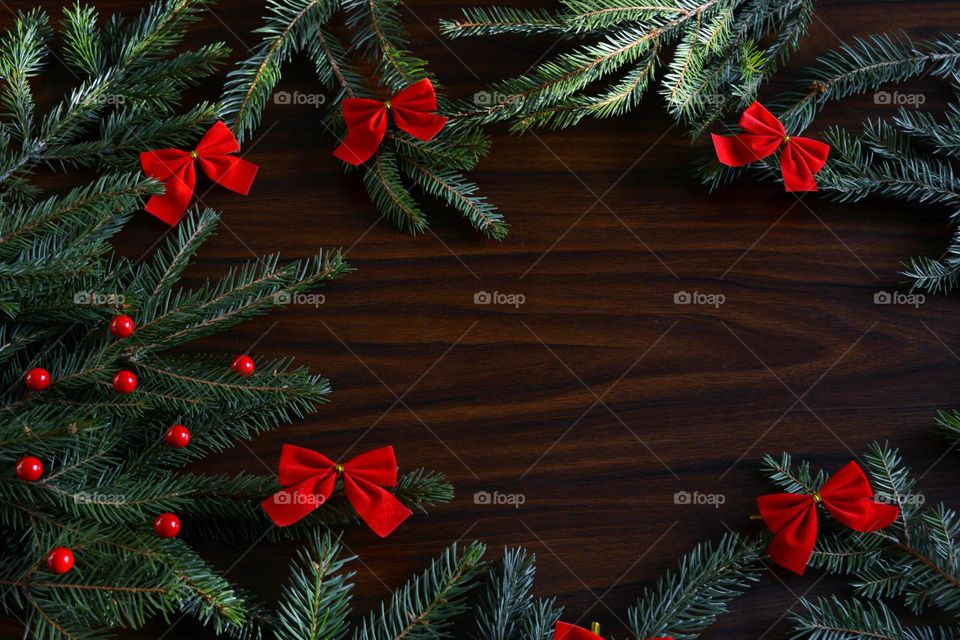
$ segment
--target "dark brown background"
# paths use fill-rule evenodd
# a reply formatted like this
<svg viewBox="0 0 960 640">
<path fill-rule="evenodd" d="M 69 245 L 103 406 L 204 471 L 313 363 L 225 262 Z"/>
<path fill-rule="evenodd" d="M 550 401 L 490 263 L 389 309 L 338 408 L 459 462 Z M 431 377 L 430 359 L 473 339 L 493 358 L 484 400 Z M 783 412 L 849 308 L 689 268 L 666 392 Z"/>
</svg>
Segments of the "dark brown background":
<svg viewBox="0 0 960 640">
<path fill-rule="evenodd" d="M 321 247 L 344 247 L 357 272 L 329 288 L 323 307 L 293 306 L 202 345 L 220 351 L 294 357 L 333 380 L 332 402 L 310 418 L 201 465 L 207 471 L 273 471 L 281 442 L 293 442 L 337 455 L 363 438 L 355 452 L 390 443 L 397 446 L 402 471 L 421 465 L 445 472 L 458 489 L 455 502 L 410 520 L 385 542 L 362 529 L 349 531 L 345 543 L 360 556 L 356 608 L 366 611 L 454 539 L 483 539 L 497 556 L 502 545 L 523 545 L 538 554 L 538 591 L 559 598 L 570 620 L 599 620 L 606 631 L 623 637 L 625 613 L 640 591 L 699 541 L 757 526 L 748 520 L 754 496 L 769 489 L 757 469 L 762 454 L 788 450 L 835 469 L 874 440 L 888 440 L 902 448 L 930 499 L 953 501 L 956 457 L 930 429 L 935 409 L 959 406 L 956 299 L 932 298 L 920 308 L 874 305 L 874 292 L 898 287 L 900 262 L 912 255 L 939 255 L 948 236 L 947 211 L 874 201 L 855 206 L 831 204 L 813 194 L 800 203 L 774 185 L 744 181 L 713 195 L 703 190 L 690 171 L 704 143 L 691 147 L 653 95 L 631 116 L 518 138 L 496 129 L 493 151 L 473 176 L 514 227 L 503 243 L 480 239 L 454 213 L 432 208 L 433 233 L 411 239 L 378 218 L 356 176 L 345 176 L 330 154 L 336 142 L 322 133 L 313 107 L 272 105 L 246 151 L 262 170 L 248 199 L 214 189 L 204 200 L 224 212 L 222 230 L 202 251 L 192 277 L 215 276 L 254 254 L 281 251 L 287 259 L 308 256 Z M 487 82 L 528 68 L 552 43 L 548 40 L 453 41 L 451 53 L 436 35 L 437 19 L 458 15 L 457 4 L 416 0 L 406 16 L 416 52 L 428 59 L 452 96 L 470 96 Z M 952 2 L 860 2 L 820 2 L 818 17 L 790 68 L 808 65 L 817 53 L 855 35 L 901 28 L 919 37 L 958 25 L 960 6 Z M 845 586 L 814 573 L 804 577 L 769 575 L 705 636 L 709 638 L 785 638 L 788 627 L 782 618 L 800 596 L 842 592 Z M 295 545 L 209 546 L 202 550 L 234 579 L 273 601 Z M 196 29 L 195 43 L 224 39 L 240 59 L 254 43 L 262 1 L 225 1 Z M 865 116 L 893 114 L 867 97 L 831 107 L 820 121 L 857 125 Z M 125 233 L 119 250 L 137 256 L 165 230 L 144 214 Z M 675 291 L 722 293 L 727 302 L 719 308 L 673 305 Z M 476 306 L 472 299 L 478 290 L 524 294 L 523 307 Z M 319 92 L 306 64 L 293 63 L 279 89 Z M 722 507 L 674 505 L 675 491 L 724 494 Z M 521 508 L 474 504 L 475 491 L 524 494 Z M 68 77 L 57 65 L 37 86 L 47 101 L 57 97 Z M 942 104 L 946 94 L 938 82 L 915 84 L 927 97 L 925 108 Z M 190 621 L 180 621 L 167 638 L 210 637 Z M 167 628 L 160 622 L 137 637 L 160 638 Z M 99 2 L 102 8 L 132 10 L 127 2 Z M 16 636 L 18 627 L 8 620 L 0 631 Z M 216 98 L 221 77 L 202 96 Z M 10 9 L 33 7 L 34 2 L 10 2 Z"/>
</svg>

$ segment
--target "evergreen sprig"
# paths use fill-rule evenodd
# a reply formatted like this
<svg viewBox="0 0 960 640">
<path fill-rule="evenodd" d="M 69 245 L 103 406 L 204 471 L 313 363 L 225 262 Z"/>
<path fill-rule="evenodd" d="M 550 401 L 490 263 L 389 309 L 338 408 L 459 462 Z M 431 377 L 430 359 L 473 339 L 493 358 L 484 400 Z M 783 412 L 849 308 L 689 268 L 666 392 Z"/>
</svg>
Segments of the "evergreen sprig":
<svg viewBox="0 0 960 640">
<path fill-rule="evenodd" d="M 818 192 L 835 201 L 852 202 L 875 196 L 946 209 L 951 223 L 956 224 L 960 209 L 960 184 L 955 163 L 960 136 L 960 111 L 953 101 L 940 113 L 920 111 L 914 106 L 902 106 L 889 118 L 865 121 L 861 132 L 830 126 L 821 136 L 831 147 L 829 161 L 817 176 Z M 812 125 L 819 112 L 828 103 L 875 91 L 875 102 L 893 104 L 898 92 L 892 87 L 930 74 L 951 82 L 954 100 L 960 95 L 956 80 L 960 65 L 960 36 L 947 34 L 916 42 L 904 33 L 859 37 L 821 56 L 796 89 L 763 102 L 784 124 L 789 134 L 799 134 Z M 913 289 L 935 294 L 953 291 L 960 278 L 960 231 L 955 231 L 944 253 L 937 258 L 919 257 L 909 260 L 903 272 Z M 741 168 L 728 168 L 711 159 L 700 167 L 701 180 L 713 189 L 749 172 L 762 179 L 780 180 L 777 158 L 772 157 Z M 913 93 L 915 102 L 920 94 Z"/>
<path fill-rule="evenodd" d="M 659 82 L 659 92 L 673 118 L 690 125 L 694 137 L 729 111 L 752 103 L 762 82 L 789 56 L 812 19 L 812 0 L 672 0 L 640 5 L 619 0 L 562 0 L 560 9 L 554 12 L 499 7 L 466 9 L 461 19 L 441 21 L 441 31 L 450 38 L 514 34 L 559 36 L 577 44 L 535 66 L 528 74 L 494 84 L 485 103 L 459 102 L 459 118 L 482 123 L 509 121 L 516 132 L 535 127 L 567 128 L 586 118 L 608 118 L 631 112 L 654 83 Z"/>
<path fill-rule="evenodd" d="M 831 519 L 822 519 L 810 566 L 847 576 L 857 599 L 850 600 L 828 599 L 804 603 L 805 611 L 794 616 L 795 637 L 822 640 L 868 637 L 893 638 L 956 638 L 956 630 L 945 630 L 929 625 L 905 629 L 886 603 L 905 604 L 914 614 L 932 617 L 943 614 L 960 621 L 960 528 L 956 513 L 942 504 L 928 506 L 908 468 L 903 463 L 898 451 L 885 444 L 873 443 L 863 458 L 877 500 L 898 505 L 900 512 L 896 521 L 884 529 L 869 533 L 858 533 L 839 525 Z M 809 493 L 818 490 L 827 477 L 823 470 L 814 471 L 807 462 L 795 464 L 791 456 L 785 453 L 779 460 L 767 455 L 763 468 L 772 482 L 784 491 Z"/>
<path fill-rule="evenodd" d="M 343 98 L 372 97 L 384 100 L 425 76 L 430 78 L 438 92 L 439 113 L 450 114 L 450 106 L 435 78 L 428 73 L 426 61 L 411 54 L 398 0 L 346 0 L 340 3 L 329 0 L 269 0 L 263 25 L 256 31 L 264 37 L 252 54 L 229 73 L 222 99 L 224 116 L 239 139 L 250 135 L 259 127 L 263 114 L 281 79 L 283 65 L 295 56 L 302 55 L 314 65 L 324 97 L 324 113 L 318 120 L 333 143 L 345 134 L 340 108 Z M 489 150 L 489 140 L 479 125 L 464 119 L 452 118 L 434 139 L 424 143 L 405 133 L 391 129 L 375 156 L 361 167 L 363 183 L 374 206 L 401 230 L 414 235 L 428 231 L 429 221 L 415 192 L 433 197 L 460 214 L 478 231 L 490 238 L 502 239 L 509 229 L 500 212 L 482 196 L 475 195 L 479 187 L 465 176 Z M 342 13 L 351 40 L 346 47 L 334 33 L 331 24 Z M 372 64 L 372 79 L 359 70 Z"/>
<path fill-rule="evenodd" d="M 255 639 L 273 620 L 269 611 L 197 554 L 187 540 L 203 535 L 232 540 L 289 537 L 315 528 L 350 525 L 358 519 L 338 488 L 330 503 L 296 526 L 279 531 L 258 505 L 277 488 L 275 478 L 240 473 L 215 476 L 185 472 L 185 465 L 313 413 L 330 393 L 329 380 L 285 359 L 257 358 L 257 372 L 245 378 L 230 370 L 229 356 L 183 353 L 186 344 L 277 308 L 350 272 L 340 251 L 319 251 L 315 256 L 285 263 L 276 255 L 249 260 L 189 290 L 179 281 L 203 244 L 216 232 L 218 213 L 192 208 L 155 250 L 137 260 L 113 255 L 110 241 L 150 195 L 161 193 L 163 186 L 133 170 L 138 151 L 193 140 L 221 108 L 207 103 L 184 111 L 177 108 L 182 91 L 213 72 L 227 51 L 219 42 L 184 50 L 183 37 L 209 0 L 159 0 L 131 19 L 101 18 L 93 8 L 78 4 L 67 10 L 59 26 L 60 56 L 78 77 L 78 85 L 46 114 L 37 113 L 29 82 L 53 56 L 59 39 L 41 10 L 20 13 L 0 41 L 0 338 L 0 466 L 11 471 L 23 455 L 40 457 L 44 467 L 41 479 L 26 483 L 10 472 L 0 478 L 0 607 L 25 620 L 25 636 L 48 639 L 108 638 L 172 615 L 190 614 L 218 635 Z M 420 469 L 402 474 L 394 493 L 409 508 L 422 510 L 452 498 L 452 489 L 442 475 Z M 34 171 L 83 166 L 110 171 L 69 191 L 47 193 L 32 182 Z M 162 540 L 151 529 L 155 516 L 171 511 L 183 519 L 183 538 Z M 73 549 L 77 566 L 62 576 L 48 570 L 44 558 L 57 545 Z M 342 596 L 334 577 L 304 602 L 289 605 L 318 611 Z M 172 449 L 164 444 L 164 432 L 174 423 L 186 423 L 192 435 L 187 449 Z M 27 392 L 21 377 L 32 367 L 46 367 L 53 381 L 42 391 Z M 301 554 L 287 590 L 291 596 L 317 575 Z M 133 335 L 119 340 L 107 331 L 111 317 L 130 314 L 138 325 Z M 139 385 L 130 395 L 114 392 L 110 378 L 123 368 L 135 372 Z M 330 542 L 314 534 L 312 555 L 330 559 L 329 573 L 340 570 Z M 278 629 L 292 619 L 290 610 L 280 610 Z M 313 619 L 308 629 L 337 632 Z M 290 626 L 287 637 L 304 637 Z"/>
</svg>

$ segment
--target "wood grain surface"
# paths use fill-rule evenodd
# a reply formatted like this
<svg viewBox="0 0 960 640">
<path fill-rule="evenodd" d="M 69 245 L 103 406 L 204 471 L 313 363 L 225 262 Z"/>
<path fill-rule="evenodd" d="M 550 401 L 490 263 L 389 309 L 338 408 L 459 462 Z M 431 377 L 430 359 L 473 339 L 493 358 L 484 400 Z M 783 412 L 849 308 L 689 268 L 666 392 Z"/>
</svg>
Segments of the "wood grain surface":
<svg viewBox="0 0 960 640">
<path fill-rule="evenodd" d="M 473 176 L 513 226 L 503 243 L 481 239 L 454 213 L 431 207 L 432 232 L 412 239 L 378 219 L 356 175 L 344 175 L 310 105 L 270 105 L 259 130 L 245 149 L 262 170 L 248 199 L 213 189 L 205 202 L 223 212 L 224 223 L 189 274 L 193 280 L 220 274 L 249 256 L 279 251 L 288 259 L 310 256 L 319 248 L 343 247 L 357 271 L 328 289 L 323 306 L 295 305 L 197 345 L 197 349 L 294 357 L 333 380 L 332 402 L 312 417 L 197 465 L 196 470 L 274 472 L 281 443 L 292 442 L 331 453 L 395 444 L 402 470 L 423 466 L 447 473 L 458 491 L 453 502 L 410 520 L 385 542 L 364 529 L 349 530 L 344 541 L 359 557 L 355 611 L 372 607 L 452 540 L 479 538 L 498 556 L 503 545 L 523 545 L 538 554 L 538 593 L 557 596 L 572 619 L 599 620 L 607 633 L 623 638 L 625 613 L 640 591 L 698 542 L 733 531 L 755 531 L 753 498 L 769 488 L 757 469 L 762 454 L 789 451 L 835 469 L 877 439 L 902 447 L 930 499 L 956 503 L 957 459 L 930 429 L 936 409 L 960 406 L 956 297 L 929 299 L 919 307 L 874 304 L 874 294 L 901 287 L 900 262 L 914 255 L 939 255 L 948 236 L 947 211 L 878 201 L 838 206 L 812 194 L 799 201 L 774 185 L 743 181 L 710 195 L 690 173 L 705 141 L 691 145 L 652 95 L 629 117 L 517 137 L 495 128 L 493 151 Z M 493 80 L 527 69 L 554 43 L 536 38 L 445 42 L 437 36 L 437 19 L 459 15 L 459 6 L 446 0 L 412 0 L 406 18 L 417 54 L 426 57 L 452 96 L 469 96 Z M 790 69 L 801 69 L 820 52 L 856 35 L 898 28 L 921 37 L 960 25 L 960 4 L 944 1 L 874 2 L 825 0 Z M 843 584 L 813 572 L 802 578 L 779 572 L 767 575 L 705 638 L 786 638 L 786 615 L 802 597 L 847 592 Z M 238 582 L 274 602 L 295 544 L 239 546 L 199 543 L 200 550 Z M 256 42 L 261 0 L 224 1 L 195 30 L 195 43 L 225 39 L 239 60 Z M 851 125 L 894 111 L 868 97 L 829 107 L 821 120 Z M 117 249 L 138 256 L 166 229 L 143 214 L 124 232 Z M 162 621 L 126 638 L 206 638 L 211 633 L 185 619 L 169 632 Z M 319 92 L 307 63 L 291 63 L 280 89 Z M 58 97 L 70 79 L 56 64 L 36 85 L 46 105 Z M 479 291 L 524 295 L 522 306 L 474 304 Z M 673 304 L 680 291 L 723 295 L 721 306 Z M 720 506 L 674 504 L 679 491 L 723 495 Z M 522 506 L 476 504 L 475 492 L 523 495 Z M 924 109 L 944 104 L 946 87 L 924 80 L 914 85 L 928 97 Z M 194 97 L 216 99 L 223 75 Z M 14 620 L 3 619 L 0 637 L 22 634 Z M 135 2 L 96 2 L 101 8 L 133 11 Z M 795 77 L 784 72 L 766 95 Z M 35 2 L 7 2 L 10 10 L 32 7 Z M 58 13 L 60 2 L 42 3 Z"/>
</svg>

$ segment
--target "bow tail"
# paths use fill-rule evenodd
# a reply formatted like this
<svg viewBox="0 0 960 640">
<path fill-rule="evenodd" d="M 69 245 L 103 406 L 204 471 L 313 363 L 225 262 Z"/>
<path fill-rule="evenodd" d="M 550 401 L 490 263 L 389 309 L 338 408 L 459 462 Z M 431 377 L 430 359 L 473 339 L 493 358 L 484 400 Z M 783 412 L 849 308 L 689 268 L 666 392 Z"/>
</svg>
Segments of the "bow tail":
<svg viewBox="0 0 960 640">
<path fill-rule="evenodd" d="M 343 101 L 343 115 L 347 130 L 347 134 L 332 155 L 345 162 L 355 166 L 367 161 L 376 151 L 385 136 L 387 125 L 386 108 L 384 104 L 372 99 L 360 98 L 348 98 Z"/>
<path fill-rule="evenodd" d="M 396 106 L 394 110 L 394 118 L 398 128 L 423 141 L 430 141 L 442 129 L 448 120 L 448 118 L 431 113 L 408 109 L 404 107 Z"/>
<path fill-rule="evenodd" d="M 302 519 L 324 503 L 332 494 L 336 481 L 336 476 L 331 472 L 322 476 L 309 478 L 299 483 L 282 489 L 260 503 L 272 522 L 281 527 L 289 526 Z"/>
<path fill-rule="evenodd" d="M 193 194 L 196 180 L 196 174 L 192 162 L 186 164 L 164 181 L 165 193 L 151 196 L 144 207 L 146 211 L 171 226 L 175 225 L 182 217 L 188 205 Z"/>
<path fill-rule="evenodd" d="M 201 167 L 206 175 L 217 184 L 242 195 L 248 194 L 258 170 L 258 165 L 235 156 L 225 155 L 204 156 L 200 155 L 199 162 Z"/>
<path fill-rule="evenodd" d="M 786 144 L 780 159 L 783 180 L 786 191 L 791 192 L 818 191 L 814 175 L 825 165 L 830 145 L 806 138 L 792 138 Z"/>
<path fill-rule="evenodd" d="M 718 160 L 725 165 L 735 167 L 746 165 L 768 156 L 776 151 L 780 143 L 780 139 L 770 135 L 740 134 L 729 136 L 720 136 L 712 133 L 712 139 Z"/>
<path fill-rule="evenodd" d="M 355 478 L 349 473 L 344 473 L 343 478 L 344 493 L 362 520 L 381 538 L 388 536 L 405 520 L 413 513 L 388 491 L 362 478 Z"/>
<path fill-rule="evenodd" d="M 785 493 L 761 496 L 756 499 L 761 516 L 774 535 L 767 552 L 772 561 L 802 576 L 814 549 L 818 528 L 818 524 L 815 504 L 811 496 Z"/>
</svg>

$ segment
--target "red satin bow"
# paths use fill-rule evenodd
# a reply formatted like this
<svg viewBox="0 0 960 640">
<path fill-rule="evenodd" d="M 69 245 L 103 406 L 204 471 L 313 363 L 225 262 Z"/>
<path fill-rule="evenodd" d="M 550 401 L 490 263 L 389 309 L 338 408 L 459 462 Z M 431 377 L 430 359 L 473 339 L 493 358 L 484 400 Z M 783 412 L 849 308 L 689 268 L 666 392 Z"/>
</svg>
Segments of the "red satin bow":
<svg viewBox="0 0 960 640">
<path fill-rule="evenodd" d="M 558 621 L 555 625 L 553 640 L 603 640 L 602 637 L 588 630 L 578 626 Z M 662 637 L 660 638 L 652 638 L 648 640 L 673 640 L 668 637 Z"/>
<path fill-rule="evenodd" d="M 869 480 L 856 462 L 851 461 L 830 478 L 819 491 L 812 494 L 783 493 L 760 496 L 757 501 L 761 517 L 775 535 L 767 551 L 772 561 L 802 576 L 813 552 L 818 530 L 817 504 L 822 504 L 835 519 L 858 532 L 871 532 L 886 527 L 898 517 L 899 509 L 895 506 L 874 502 Z"/>
<path fill-rule="evenodd" d="M 437 108 L 435 91 L 431 82 L 427 77 L 409 86 L 385 103 L 373 99 L 361 98 L 343 99 L 343 115 L 347 128 L 347 135 L 333 153 L 336 157 L 352 165 L 359 165 L 373 156 L 385 136 L 387 125 L 387 111 L 392 109 L 394 121 L 398 128 L 423 141 L 430 141 L 442 128 L 448 119 L 433 113 Z"/>
<path fill-rule="evenodd" d="M 723 164 L 734 167 L 745 165 L 771 155 L 782 145 L 783 149 L 780 158 L 781 170 L 785 188 L 787 192 L 818 191 L 814 175 L 821 170 L 827 159 L 830 147 L 825 143 L 807 138 L 787 135 L 781 122 L 759 103 L 754 101 L 741 116 L 738 124 L 746 133 L 726 137 L 712 134 L 713 143 L 719 160 Z"/>
<path fill-rule="evenodd" d="M 257 165 L 235 156 L 228 155 L 239 151 L 239 143 L 231 131 L 222 121 L 217 121 L 202 137 L 194 151 L 185 151 L 173 148 L 142 152 L 139 157 L 144 174 L 164 182 L 165 194 L 151 196 L 144 209 L 170 225 L 176 224 L 184 213 L 194 192 L 196 180 L 195 159 L 206 175 L 214 182 L 234 192 L 247 195 L 258 169 Z"/>
<path fill-rule="evenodd" d="M 292 445 L 283 445 L 279 466 L 279 482 L 286 487 L 261 503 L 271 520 L 279 526 L 287 526 L 296 522 L 324 503 L 332 495 L 338 476 L 342 477 L 345 495 L 362 520 L 380 537 L 385 537 L 395 530 L 412 512 L 381 486 L 394 487 L 397 479 L 397 465 L 393 447 L 387 446 L 361 454 L 343 464 L 336 463 L 318 452 Z"/>
</svg>

